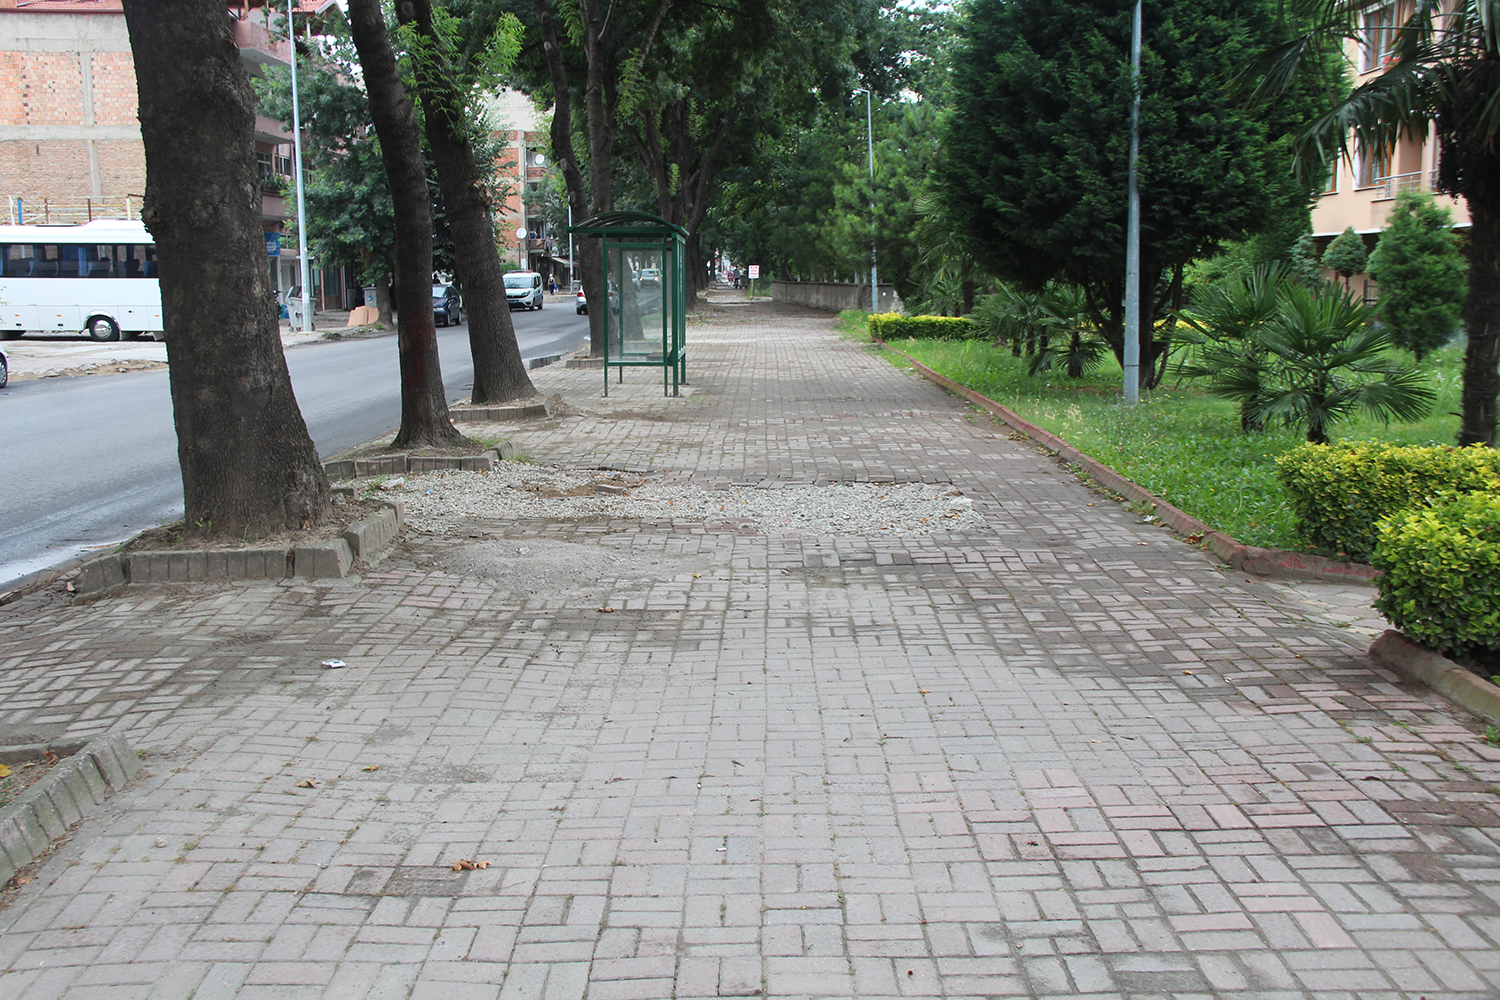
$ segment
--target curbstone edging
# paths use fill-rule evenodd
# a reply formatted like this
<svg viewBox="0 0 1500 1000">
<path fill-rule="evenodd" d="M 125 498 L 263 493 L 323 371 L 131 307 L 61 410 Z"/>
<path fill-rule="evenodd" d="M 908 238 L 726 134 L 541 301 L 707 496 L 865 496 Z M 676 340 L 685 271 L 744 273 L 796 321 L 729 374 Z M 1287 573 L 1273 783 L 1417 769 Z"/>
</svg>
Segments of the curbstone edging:
<svg viewBox="0 0 1500 1000">
<path fill-rule="evenodd" d="M 450 408 L 450 416 L 457 422 L 475 423 L 486 422 L 504 422 L 538 418 L 544 418 L 550 415 L 550 408 L 546 402 L 513 406 L 466 406 Z"/>
<path fill-rule="evenodd" d="M 38 858 L 56 838 L 65 835 L 69 827 L 88 817 L 94 807 L 102 805 L 110 794 L 123 788 L 139 769 L 139 760 L 123 733 L 95 738 L 56 764 L 50 772 L 0 811 L 0 886 L 9 882 L 20 868 Z"/>
<path fill-rule="evenodd" d="M 391 455 L 372 458 L 341 459 L 324 462 L 325 474 L 331 479 L 339 480 L 449 470 L 474 471 L 491 471 L 498 462 L 516 451 L 508 440 L 502 440 L 496 448 L 477 455 L 445 456 L 423 456 Z"/>
<path fill-rule="evenodd" d="M 1378 663 L 1389 667 L 1425 684 L 1457 705 L 1492 725 L 1500 725 L 1500 688 L 1438 653 L 1409 639 L 1396 630 L 1387 630 L 1370 646 L 1369 655 Z"/>
<path fill-rule="evenodd" d="M 906 359 L 920 375 L 948 391 L 978 405 L 1068 463 L 1082 467 L 1095 481 L 1129 500 L 1152 504 L 1154 516 L 1173 530 L 1189 538 L 1200 538 L 1207 549 L 1236 571 L 1271 578 L 1373 584 L 1379 572 L 1369 565 L 1342 562 L 1311 554 L 1249 546 L 1211 528 L 1053 434 L 1019 416 L 1009 408 L 929 368 L 874 336 L 873 343 Z"/>
<path fill-rule="evenodd" d="M 400 503 L 386 500 L 382 511 L 372 518 L 349 525 L 342 536 L 326 543 L 300 545 L 288 548 L 257 548 L 116 553 L 93 559 L 78 569 L 78 597 L 94 597 L 134 584 L 185 583 L 212 581 L 307 579 L 340 579 L 346 577 L 357 562 L 368 564 L 393 544 L 405 520 Z"/>
</svg>

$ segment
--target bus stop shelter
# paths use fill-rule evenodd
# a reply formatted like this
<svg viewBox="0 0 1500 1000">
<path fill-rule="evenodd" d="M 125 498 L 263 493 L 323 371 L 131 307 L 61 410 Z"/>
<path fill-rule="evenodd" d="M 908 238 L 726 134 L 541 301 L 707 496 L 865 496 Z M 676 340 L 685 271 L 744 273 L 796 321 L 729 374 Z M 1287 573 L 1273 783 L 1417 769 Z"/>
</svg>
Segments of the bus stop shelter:
<svg viewBox="0 0 1500 1000">
<path fill-rule="evenodd" d="M 686 383 L 685 229 L 644 212 L 604 212 L 569 228 L 569 233 L 601 239 L 601 257 L 604 266 L 605 396 L 608 392 L 610 367 L 615 367 L 620 383 L 626 367 L 661 367 L 665 394 L 680 395 L 680 385 Z M 600 307 L 591 301 L 589 309 Z"/>
</svg>

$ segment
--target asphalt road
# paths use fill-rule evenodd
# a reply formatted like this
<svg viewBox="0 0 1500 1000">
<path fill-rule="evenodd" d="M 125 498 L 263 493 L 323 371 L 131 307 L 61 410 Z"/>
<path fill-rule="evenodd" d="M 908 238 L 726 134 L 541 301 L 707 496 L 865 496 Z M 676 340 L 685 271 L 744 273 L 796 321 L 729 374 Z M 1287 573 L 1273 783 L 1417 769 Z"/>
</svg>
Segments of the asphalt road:
<svg viewBox="0 0 1500 1000">
<path fill-rule="evenodd" d="M 181 518 L 183 500 L 166 371 L 157 371 L 11 382 L 0 394 L 5 430 L 0 446 L 0 591 L 30 573 L 114 544 L 146 528 Z M 286 352 L 296 395 L 319 453 L 326 456 L 396 429 L 400 422 L 399 375 L 395 334 L 385 336 L 299 345 Z M 523 359 L 565 354 L 588 345 L 587 320 L 568 306 L 512 314 Z M 450 400 L 466 397 L 473 382 L 466 324 L 438 330 L 442 369 Z"/>
</svg>

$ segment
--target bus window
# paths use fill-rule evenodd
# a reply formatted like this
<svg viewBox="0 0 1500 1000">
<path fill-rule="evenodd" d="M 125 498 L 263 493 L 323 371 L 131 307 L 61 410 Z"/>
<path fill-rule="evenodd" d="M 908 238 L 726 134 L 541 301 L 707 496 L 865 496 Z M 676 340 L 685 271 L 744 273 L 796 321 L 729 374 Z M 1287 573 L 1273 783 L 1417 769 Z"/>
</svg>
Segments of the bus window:
<svg viewBox="0 0 1500 1000">
<path fill-rule="evenodd" d="M 30 247 L 25 245 L 6 245 L 0 248 L 0 256 L 4 263 L 4 276 L 11 277 L 22 277 L 28 275 L 30 268 Z"/>
</svg>

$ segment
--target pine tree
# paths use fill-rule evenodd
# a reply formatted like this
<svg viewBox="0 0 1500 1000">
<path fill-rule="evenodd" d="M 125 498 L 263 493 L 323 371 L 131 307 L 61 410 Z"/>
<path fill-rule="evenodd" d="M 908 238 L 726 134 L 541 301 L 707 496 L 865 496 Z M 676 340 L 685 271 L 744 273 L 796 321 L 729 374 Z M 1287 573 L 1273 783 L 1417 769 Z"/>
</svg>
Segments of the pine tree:
<svg viewBox="0 0 1500 1000">
<path fill-rule="evenodd" d="M 1307 288 L 1316 290 L 1324 284 L 1319 266 L 1314 239 L 1310 231 L 1306 231 L 1294 242 L 1288 254 L 1289 275 L 1296 282 Z"/>
<path fill-rule="evenodd" d="M 1131 100 L 1131 6 L 1116 0 L 976 0 L 966 7 L 963 43 L 957 57 L 938 182 L 946 209 L 970 236 L 980 263 L 998 276 L 1033 290 L 1055 280 L 1085 289 L 1095 324 L 1118 358 L 1123 354 L 1126 192 Z M 1212 81 L 1225 79 L 1276 36 L 1276 4 L 1267 0 L 1154 0 L 1144 8 L 1140 169 L 1142 301 L 1141 330 L 1158 332 L 1139 346 L 1143 383 L 1152 384 L 1168 349 L 1167 329 L 1152 322 L 1160 309 L 1182 305 L 1185 265 L 1266 228 L 1286 202 L 1290 152 L 1283 138 L 1313 114 L 1313 94 L 1254 111 Z"/>
<path fill-rule="evenodd" d="M 1445 344 L 1457 330 L 1466 289 L 1466 261 L 1453 233 L 1451 211 L 1439 205 L 1428 192 L 1404 192 L 1398 196 L 1387 226 L 1368 264 L 1370 274 L 1380 285 L 1379 313 L 1395 344 L 1413 352 L 1419 361 L 1429 352 Z"/>
</svg>

